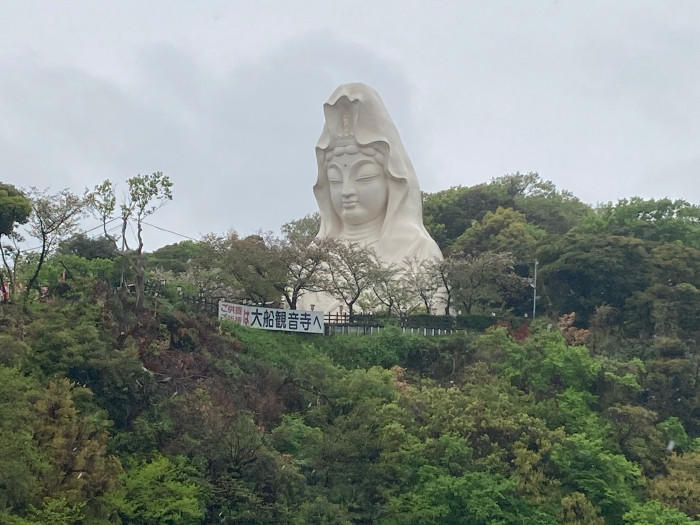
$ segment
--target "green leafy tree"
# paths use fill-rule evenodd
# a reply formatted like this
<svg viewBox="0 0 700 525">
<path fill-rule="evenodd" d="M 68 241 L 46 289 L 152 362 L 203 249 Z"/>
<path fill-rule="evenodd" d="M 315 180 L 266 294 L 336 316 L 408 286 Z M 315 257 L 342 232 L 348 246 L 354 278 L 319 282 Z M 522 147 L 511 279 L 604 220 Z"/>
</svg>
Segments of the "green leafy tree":
<svg viewBox="0 0 700 525">
<path fill-rule="evenodd" d="M 116 247 L 117 244 L 117 238 L 109 233 L 107 228 L 107 224 L 117 219 L 113 215 L 116 209 L 116 198 L 113 185 L 111 181 L 107 179 L 94 187 L 92 191 L 87 191 L 86 196 L 86 204 L 91 211 L 101 222 L 103 229 L 103 234 L 105 238 L 113 242 Z M 126 225 L 122 223 L 122 237 L 124 237 L 126 232 Z"/>
<path fill-rule="evenodd" d="M 650 280 L 649 247 L 644 241 L 627 237 L 569 233 L 538 249 L 538 258 L 540 262 L 539 280 L 546 295 L 547 301 L 555 314 L 575 312 L 585 324 L 597 307 L 604 304 L 617 308 L 622 308 L 627 298 L 637 291 L 648 287 Z"/>
<path fill-rule="evenodd" d="M 27 196 L 13 186 L 8 184 L 0 183 L 0 255 L 3 261 L 4 270 L 0 272 L 0 285 L 4 284 L 6 279 L 8 280 L 11 294 L 14 295 L 14 289 L 15 285 L 14 276 L 15 276 L 14 263 L 11 267 L 7 259 L 12 260 L 10 253 L 6 253 L 6 251 L 12 252 L 14 247 L 15 254 L 18 248 L 9 244 L 4 243 L 3 236 L 10 238 L 14 237 L 15 233 L 15 226 L 19 224 L 25 224 L 29 219 L 32 209 L 32 202 Z"/>
<path fill-rule="evenodd" d="M 321 289 L 345 304 L 351 317 L 353 316 L 355 304 L 364 292 L 369 292 L 377 282 L 377 276 L 380 266 L 375 254 L 371 248 L 362 247 L 355 243 L 333 242 L 328 240 L 328 263 L 324 268 Z"/>
<path fill-rule="evenodd" d="M 32 202 L 25 194 L 13 186 L 8 184 L 0 183 L 0 236 L 4 235 L 8 236 L 13 232 L 16 225 L 23 224 L 27 222 L 32 211 Z"/>
<path fill-rule="evenodd" d="M 32 409 L 33 403 L 39 394 L 39 386 L 33 378 L 25 376 L 20 370 L 0 365 L 0 513 L 4 512 L 23 511 L 32 503 L 38 504 L 41 487 L 41 476 L 48 468 L 37 443 L 33 438 L 34 427 L 36 423 L 36 414 Z"/>
<path fill-rule="evenodd" d="M 563 525 L 605 525 L 605 520 L 602 518 L 597 510 L 586 497 L 585 495 L 579 492 L 574 492 L 561 499 L 561 509 L 559 517 L 559 523 Z"/>
<path fill-rule="evenodd" d="M 619 200 L 616 204 L 608 203 L 598 208 L 593 216 L 582 222 L 580 229 L 586 232 L 592 233 L 634 237 L 650 241 L 667 242 L 679 241 L 685 245 L 700 249 L 700 206 L 689 203 L 683 200 L 659 199 L 643 199 L 639 197 Z"/>
<path fill-rule="evenodd" d="M 700 518 L 700 478 L 698 474 L 700 470 L 700 452 L 687 452 L 681 455 L 672 454 L 666 458 L 665 466 L 667 471 L 666 475 L 653 478 L 648 481 L 648 490 L 650 497 L 687 515 L 696 518 Z"/>
<path fill-rule="evenodd" d="M 636 492 L 641 483 L 641 474 L 638 467 L 629 461 L 622 455 L 611 452 L 604 447 L 602 440 L 589 438 L 583 434 L 572 434 L 563 443 L 554 445 L 551 458 L 559 470 L 563 488 L 584 493 L 601 511 L 602 516 L 612 523 L 620 523 L 623 514 L 629 510 L 637 501 Z"/>
<path fill-rule="evenodd" d="M 118 460 L 107 453 L 108 425 L 103 414 L 93 408 L 93 413 L 89 414 L 82 412 L 89 408 L 92 395 L 89 390 L 78 387 L 65 378 L 50 381 L 42 395 L 36 402 L 37 424 L 34 430 L 34 439 L 49 460 L 49 467 L 42 476 L 43 497 L 64 497 L 72 504 L 88 502 L 87 513 L 96 517 L 105 517 L 109 510 L 102 497 L 117 486 L 121 466 Z"/>
<path fill-rule="evenodd" d="M 621 404 L 608 408 L 606 416 L 612 424 L 612 441 L 617 444 L 626 457 L 641 466 L 644 472 L 648 477 L 652 477 L 660 473 L 663 469 L 663 457 L 659 453 L 665 449 L 665 444 L 661 433 L 656 427 L 657 414 L 640 406 Z"/>
<path fill-rule="evenodd" d="M 141 525 L 159 525 L 163 524 L 180 525 L 193 525 L 201 523 L 204 516 L 202 490 L 193 482 L 188 474 L 184 458 L 178 458 L 174 461 L 157 453 L 150 461 L 137 462 L 122 475 L 123 486 L 111 495 L 112 503 L 118 510 L 120 515 L 130 523 Z"/>
<path fill-rule="evenodd" d="M 698 522 L 681 512 L 671 508 L 665 507 L 657 501 L 652 500 L 644 503 L 633 506 L 632 509 L 624 514 L 623 518 L 625 525 L 696 525 Z"/>
<path fill-rule="evenodd" d="M 490 307 L 503 308 L 508 298 L 525 286 L 523 279 L 516 275 L 514 271 L 514 258 L 508 253 L 485 252 L 477 255 L 464 254 L 450 257 L 448 278 L 450 282 L 451 294 L 455 302 L 462 306 L 464 313 L 471 314 L 475 308 L 486 309 Z"/>
<path fill-rule="evenodd" d="M 301 219 L 288 222 L 281 226 L 281 230 L 286 240 L 292 243 L 300 243 L 306 245 L 310 244 L 314 240 L 320 229 L 320 214 L 316 212 Z"/>
<path fill-rule="evenodd" d="M 30 194 L 32 201 L 32 214 L 30 219 L 31 235 L 41 242 L 39 257 L 34 269 L 26 284 L 25 301 L 35 284 L 47 256 L 60 240 L 71 234 L 77 226 L 77 222 L 85 204 L 81 198 L 67 190 L 52 194 L 33 188 Z"/>
<path fill-rule="evenodd" d="M 592 212 L 591 208 L 583 203 L 571 193 L 565 190 L 559 191 L 551 181 L 542 180 L 538 174 L 533 172 L 525 174 L 517 173 L 497 178 L 491 182 L 495 185 L 499 184 L 506 187 L 509 195 L 513 197 L 512 207 L 526 216 L 529 223 L 550 233 L 561 234 L 566 233 Z"/>
<path fill-rule="evenodd" d="M 277 284 L 277 288 L 284 297 L 290 309 L 296 309 L 298 300 L 307 292 L 316 292 L 321 291 L 323 280 L 322 276 L 324 265 L 329 258 L 329 246 L 325 240 L 309 240 L 307 236 L 297 232 L 293 234 L 289 233 L 286 239 L 273 239 L 270 243 L 270 248 L 280 261 L 284 270 L 283 278 Z"/>
<path fill-rule="evenodd" d="M 158 268 L 178 274 L 186 271 L 188 267 L 189 262 L 199 254 L 202 248 L 202 244 L 189 240 L 185 240 L 177 243 L 164 246 L 148 254 L 148 268 Z"/>
<path fill-rule="evenodd" d="M 136 223 L 137 246 L 135 251 L 136 263 L 136 306 L 138 310 L 143 306 L 145 279 L 145 263 L 142 256 L 143 252 L 143 228 L 145 219 L 154 213 L 168 201 L 172 199 L 172 183 L 169 178 L 161 172 L 155 172 L 149 175 L 138 175 L 127 179 L 128 189 L 127 201 L 120 206 L 122 223 L 122 238 L 123 246 L 128 248 L 126 241 L 126 225 L 130 219 L 134 219 Z"/>
<path fill-rule="evenodd" d="M 423 205 L 425 226 L 444 252 L 465 230 L 471 226 L 473 221 L 480 221 L 487 212 L 496 210 L 499 206 L 508 207 L 512 205 L 512 198 L 502 186 L 483 184 L 471 187 L 454 187 L 437 193 L 425 195 Z"/>
<path fill-rule="evenodd" d="M 512 254 L 516 262 L 520 264 L 526 264 L 535 260 L 535 249 L 537 241 L 543 237 L 545 232 L 537 227 L 527 223 L 525 215 L 510 208 L 498 207 L 494 212 L 488 211 L 480 221 L 476 222 L 454 241 L 451 249 L 456 253 L 463 253 L 475 255 L 488 251 L 501 253 L 508 252 Z"/>
<path fill-rule="evenodd" d="M 426 313 L 435 313 L 444 306 L 446 292 L 443 286 L 443 282 L 441 277 L 440 268 L 442 261 L 438 260 L 428 261 L 422 261 L 416 258 L 406 258 L 404 261 L 404 269 L 402 279 L 410 294 L 415 298 L 419 298 L 424 308 Z"/>
<path fill-rule="evenodd" d="M 61 242 L 58 247 L 57 253 L 74 255 L 88 259 L 97 259 L 95 258 L 110 259 L 116 257 L 118 253 L 113 241 L 105 237 L 91 238 L 84 234 L 78 233 Z"/>
</svg>

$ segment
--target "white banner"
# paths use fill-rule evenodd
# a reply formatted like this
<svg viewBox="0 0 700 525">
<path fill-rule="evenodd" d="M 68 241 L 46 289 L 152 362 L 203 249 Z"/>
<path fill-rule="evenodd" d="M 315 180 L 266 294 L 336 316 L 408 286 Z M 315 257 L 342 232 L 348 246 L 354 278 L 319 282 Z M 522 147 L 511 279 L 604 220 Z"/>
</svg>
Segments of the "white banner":
<svg viewBox="0 0 700 525">
<path fill-rule="evenodd" d="M 319 311 L 291 310 L 241 305 L 220 301 L 218 317 L 222 319 L 232 320 L 246 326 L 269 330 L 324 334 L 324 313 Z"/>
</svg>

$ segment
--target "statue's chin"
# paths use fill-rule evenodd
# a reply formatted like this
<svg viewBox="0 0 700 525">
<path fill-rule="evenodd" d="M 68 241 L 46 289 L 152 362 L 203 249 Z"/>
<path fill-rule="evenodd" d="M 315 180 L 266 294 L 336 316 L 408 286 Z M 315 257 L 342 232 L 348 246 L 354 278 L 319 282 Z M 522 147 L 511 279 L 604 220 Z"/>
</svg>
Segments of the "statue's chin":
<svg viewBox="0 0 700 525">
<path fill-rule="evenodd" d="M 368 226 L 374 222 L 375 222 L 379 215 L 373 217 L 368 214 L 367 211 L 359 207 L 348 209 L 344 209 L 340 219 L 347 225 L 357 227 Z"/>
</svg>

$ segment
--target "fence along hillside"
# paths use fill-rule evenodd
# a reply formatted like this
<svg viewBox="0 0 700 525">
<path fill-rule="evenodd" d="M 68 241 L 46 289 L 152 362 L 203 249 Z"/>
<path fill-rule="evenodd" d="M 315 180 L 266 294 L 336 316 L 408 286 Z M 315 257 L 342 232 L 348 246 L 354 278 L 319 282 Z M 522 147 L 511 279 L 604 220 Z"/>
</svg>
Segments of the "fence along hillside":
<svg viewBox="0 0 700 525">
<path fill-rule="evenodd" d="M 420 314 L 407 316 L 403 318 L 386 314 L 356 314 L 351 317 L 348 313 L 325 313 L 324 318 L 326 335 L 336 335 L 353 334 L 366 335 L 378 333 L 388 326 L 397 326 L 405 333 L 429 336 L 447 335 L 453 333 L 468 330 L 483 330 L 504 320 L 495 316 L 479 315 L 457 316 Z M 181 287 L 168 287 L 166 281 L 148 280 L 145 284 L 145 293 L 153 298 L 157 307 L 158 298 L 174 298 L 187 304 L 194 308 L 214 317 L 218 315 L 218 305 L 220 301 L 238 303 L 241 299 L 219 296 L 211 296 L 202 292 L 197 295 L 189 295 L 183 292 Z M 522 320 L 507 318 L 508 323 Z M 130 290 L 134 285 L 128 285 Z"/>
</svg>

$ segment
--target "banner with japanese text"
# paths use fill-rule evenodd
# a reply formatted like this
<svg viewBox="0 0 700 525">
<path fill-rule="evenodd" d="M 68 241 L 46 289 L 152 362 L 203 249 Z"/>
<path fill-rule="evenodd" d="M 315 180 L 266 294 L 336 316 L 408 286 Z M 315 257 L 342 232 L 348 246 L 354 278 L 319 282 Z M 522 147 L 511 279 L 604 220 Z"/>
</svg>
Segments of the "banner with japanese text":
<svg viewBox="0 0 700 525">
<path fill-rule="evenodd" d="M 219 319 L 231 320 L 247 326 L 269 330 L 324 334 L 324 313 L 319 311 L 291 310 L 242 305 L 219 301 Z"/>
</svg>

